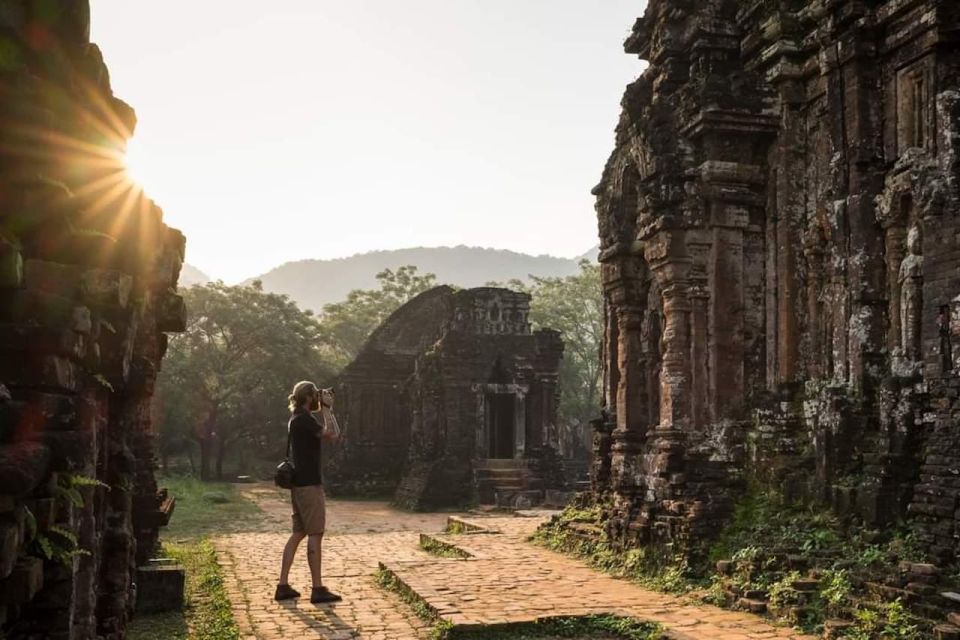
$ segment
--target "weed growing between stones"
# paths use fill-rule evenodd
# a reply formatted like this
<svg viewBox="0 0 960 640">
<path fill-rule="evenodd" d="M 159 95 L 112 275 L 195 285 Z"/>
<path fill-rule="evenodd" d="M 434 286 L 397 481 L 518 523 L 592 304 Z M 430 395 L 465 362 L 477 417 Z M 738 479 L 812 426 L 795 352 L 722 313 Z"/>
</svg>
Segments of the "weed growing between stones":
<svg viewBox="0 0 960 640">
<path fill-rule="evenodd" d="M 466 533 L 467 529 L 462 522 L 455 520 L 449 520 L 446 529 L 446 533 L 454 535 L 460 535 Z"/>
<path fill-rule="evenodd" d="M 548 618 L 530 622 L 495 625 L 485 629 L 458 631 L 446 636 L 451 640 L 525 640 L 567 638 L 591 639 L 600 638 L 631 640 L 658 640 L 663 637 L 662 629 L 657 625 L 612 615 L 585 616 Z"/>
<path fill-rule="evenodd" d="M 470 554 L 452 545 L 445 543 L 430 536 L 425 535 L 421 535 L 419 546 L 426 552 L 437 557 L 459 559 L 471 558 Z"/>
<path fill-rule="evenodd" d="M 432 625 L 431 640 L 445 640 L 452 625 L 440 618 L 422 598 L 401 581 L 390 571 L 381 566 L 375 576 L 376 583 L 383 589 L 397 594 L 403 602 L 409 606 L 420 619 Z"/>
<path fill-rule="evenodd" d="M 832 637 L 853 639 L 882 638 L 913 640 L 930 636 L 930 621 L 919 618 L 898 596 L 906 587 L 892 585 L 889 576 L 910 575 L 914 567 L 930 568 L 912 533 L 903 526 L 884 532 L 865 531 L 853 524 L 846 525 L 823 508 L 784 502 L 779 496 L 753 488 L 739 503 L 731 522 L 703 555 L 707 561 L 691 565 L 686 558 L 652 546 L 629 548 L 611 539 L 605 526 L 604 505 L 576 502 L 533 535 L 533 541 L 554 550 L 574 554 L 599 569 L 659 591 L 675 593 L 697 591 L 704 601 L 720 606 L 744 608 L 758 613 L 765 612 L 808 633 L 821 633 L 828 619 L 837 621 Z"/>
</svg>

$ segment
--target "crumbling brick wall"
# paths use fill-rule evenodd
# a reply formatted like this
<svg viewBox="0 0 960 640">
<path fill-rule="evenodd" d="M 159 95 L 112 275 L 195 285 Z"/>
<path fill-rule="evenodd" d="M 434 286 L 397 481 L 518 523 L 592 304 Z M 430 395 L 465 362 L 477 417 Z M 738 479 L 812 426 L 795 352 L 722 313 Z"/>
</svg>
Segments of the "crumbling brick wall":
<svg viewBox="0 0 960 640">
<path fill-rule="evenodd" d="M 593 491 L 610 499 L 609 530 L 626 542 L 690 543 L 720 530 L 745 483 L 752 478 L 793 497 L 826 502 L 844 514 L 875 526 L 903 518 L 916 494 L 933 421 L 929 390 L 952 376 L 944 311 L 960 290 L 956 148 L 959 13 L 956 3 L 894 0 L 875 2 L 759 0 L 753 2 L 651 0 L 626 43 L 626 51 L 650 61 L 646 72 L 626 89 L 613 153 L 596 190 L 607 317 L 604 347 L 606 419 L 598 427 Z"/>
<path fill-rule="evenodd" d="M 183 330 L 186 310 L 175 290 L 184 250 L 184 236 L 163 223 L 161 210 L 126 177 L 122 156 L 137 119 L 132 109 L 112 94 L 108 72 L 96 45 L 89 43 L 89 3 L 0 0 L 0 317 L 0 627 L 7 638 L 122 638 L 136 598 L 135 568 L 155 550 L 158 529 L 170 514 L 171 502 L 155 483 L 151 402 L 157 371 L 166 347 L 166 332 Z"/>
</svg>

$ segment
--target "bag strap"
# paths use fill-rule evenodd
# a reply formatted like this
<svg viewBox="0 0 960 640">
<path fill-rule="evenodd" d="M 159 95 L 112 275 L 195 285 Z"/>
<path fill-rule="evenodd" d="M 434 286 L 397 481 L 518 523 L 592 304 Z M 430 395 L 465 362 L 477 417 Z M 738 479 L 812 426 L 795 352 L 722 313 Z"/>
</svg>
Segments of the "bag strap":
<svg viewBox="0 0 960 640">
<path fill-rule="evenodd" d="M 290 457 L 291 447 L 292 424 L 288 424 L 288 434 L 286 452 L 286 458 L 288 461 Z"/>
</svg>

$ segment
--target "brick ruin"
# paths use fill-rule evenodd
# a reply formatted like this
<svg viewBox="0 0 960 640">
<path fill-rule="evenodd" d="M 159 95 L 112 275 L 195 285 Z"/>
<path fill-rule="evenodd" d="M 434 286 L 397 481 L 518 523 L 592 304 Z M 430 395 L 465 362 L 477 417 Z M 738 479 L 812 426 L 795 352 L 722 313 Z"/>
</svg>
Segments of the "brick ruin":
<svg viewBox="0 0 960 640">
<path fill-rule="evenodd" d="M 89 9 L 87 1 L 51 2 L 0 0 L 0 321 L 0 635 L 10 639 L 122 638 L 136 598 L 136 569 L 154 552 L 158 529 L 169 516 L 173 501 L 157 488 L 154 473 L 151 397 L 167 333 L 184 329 L 184 304 L 175 289 L 184 251 L 184 236 L 162 222 L 162 211 L 126 178 L 121 160 L 136 121 L 133 109 L 112 95 L 109 76 L 99 49 L 89 41 Z"/>
<path fill-rule="evenodd" d="M 960 209 L 960 3 L 929 0 L 753 0 L 652 0 L 625 43 L 626 51 L 650 62 L 647 70 L 625 90 L 614 150 L 596 190 L 607 319 L 603 352 L 606 414 L 596 425 L 593 493 L 608 500 L 607 531 L 618 542 L 694 550 L 722 529 L 748 482 L 776 489 L 785 496 L 828 504 L 838 513 L 875 529 L 910 516 L 924 545 L 944 562 L 956 559 L 960 492 Z"/>
<path fill-rule="evenodd" d="M 371 337 L 357 359 L 345 369 L 336 385 L 338 416 L 345 434 L 343 449 L 335 453 L 331 476 L 333 488 L 353 493 L 394 493 L 396 503 L 412 510 L 452 506 L 478 501 L 514 505 L 532 504 L 544 499 L 545 489 L 562 489 L 564 466 L 558 455 L 557 379 L 563 344 L 558 332 L 546 329 L 532 331 L 528 320 L 530 296 L 496 287 L 456 291 L 444 285 L 423 293 L 393 314 Z"/>
</svg>

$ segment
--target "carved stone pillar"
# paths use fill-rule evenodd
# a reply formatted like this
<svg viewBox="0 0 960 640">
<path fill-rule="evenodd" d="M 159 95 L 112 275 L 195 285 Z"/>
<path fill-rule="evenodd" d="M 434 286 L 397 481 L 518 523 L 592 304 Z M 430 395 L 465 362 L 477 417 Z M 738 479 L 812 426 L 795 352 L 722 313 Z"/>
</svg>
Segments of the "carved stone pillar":
<svg viewBox="0 0 960 640">
<path fill-rule="evenodd" d="M 885 232 L 885 246 L 887 273 L 887 279 L 889 290 L 888 310 L 889 316 L 889 327 L 887 341 L 888 348 L 892 351 L 901 345 L 901 319 L 900 308 L 901 290 L 899 278 L 900 266 L 905 256 L 906 242 L 906 230 L 900 225 L 887 228 Z"/>
<path fill-rule="evenodd" d="M 923 269 L 922 240 L 919 227 L 912 227 L 907 236 L 907 255 L 900 264 L 899 281 L 901 289 L 900 301 L 901 347 L 906 358 L 912 362 L 920 362 L 922 357 Z"/>
<path fill-rule="evenodd" d="M 691 393 L 691 315 L 692 309 L 689 276 L 691 261 L 685 251 L 685 232 L 664 232 L 653 244 L 651 251 L 658 255 L 653 270 L 662 290 L 664 319 L 660 404 L 660 428 L 685 430 L 690 426 L 692 412 Z"/>
<path fill-rule="evenodd" d="M 642 337 L 642 331 L 647 293 L 647 267 L 640 255 L 628 254 L 616 257 L 605 266 L 605 286 L 610 304 L 610 322 L 607 334 L 616 337 L 616 376 L 611 376 L 610 383 L 616 380 L 615 411 L 616 427 L 611 437 L 611 486 L 622 494 L 633 494 L 642 484 L 641 459 L 640 452 L 647 433 L 648 401 L 646 393 L 646 365 Z"/>
<path fill-rule="evenodd" d="M 647 433 L 646 378 L 646 369 L 641 337 L 643 308 L 636 305 L 630 305 L 618 309 L 619 346 L 618 357 L 620 377 L 617 393 L 617 407 L 616 411 L 617 427 L 613 433 L 612 452 L 612 476 L 614 489 L 628 493 L 641 485 L 640 452 Z"/>
<path fill-rule="evenodd" d="M 693 285 L 690 290 L 691 310 L 691 358 L 692 414 L 693 422 L 696 428 L 702 428 L 712 420 L 714 416 L 709 398 L 710 380 L 710 369 L 708 365 L 710 358 L 708 345 L 709 303 L 710 299 L 708 285 L 704 280 Z"/>
<path fill-rule="evenodd" d="M 608 299 L 605 306 L 605 324 L 603 350 L 604 372 L 604 384 L 603 393 L 604 407 L 611 412 L 615 411 L 620 378 L 619 369 L 619 330 L 616 313 Z"/>
</svg>

